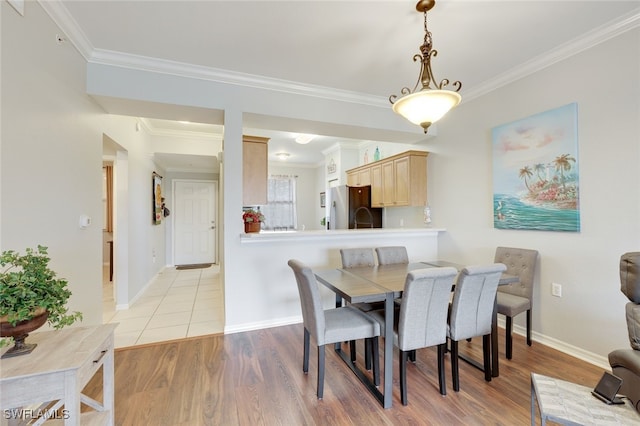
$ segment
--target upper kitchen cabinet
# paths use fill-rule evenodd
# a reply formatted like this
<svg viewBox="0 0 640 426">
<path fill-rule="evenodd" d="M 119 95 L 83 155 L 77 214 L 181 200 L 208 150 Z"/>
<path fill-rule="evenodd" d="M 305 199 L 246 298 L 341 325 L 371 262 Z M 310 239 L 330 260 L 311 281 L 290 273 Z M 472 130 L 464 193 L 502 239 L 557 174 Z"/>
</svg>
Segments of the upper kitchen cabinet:
<svg viewBox="0 0 640 426">
<path fill-rule="evenodd" d="M 371 185 L 371 191 L 372 207 L 389 207 L 422 206 L 426 205 L 427 171 L 427 160 L 428 152 L 420 151 L 408 151 L 391 157 L 347 171 L 348 182 L 361 182 L 360 174 L 367 176 Z M 360 184 L 352 186 L 362 186 L 366 184 Z"/>
<path fill-rule="evenodd" d="M 355 187 L 368 186 L 372 184 L 371 179 L 371 169 L 367 168 L 361 169 L 360 168 L 353 172 L 349 171 L 347 173 L 347 185 L 351 187 Z"/>
<path fill-rule="evenodd" d="M 267 204 L 268 155 L 268 144 L 269 138 L 245 135 L 243 138 L 243 205 L 247 206 L 262 205 Z"/>
</svg>

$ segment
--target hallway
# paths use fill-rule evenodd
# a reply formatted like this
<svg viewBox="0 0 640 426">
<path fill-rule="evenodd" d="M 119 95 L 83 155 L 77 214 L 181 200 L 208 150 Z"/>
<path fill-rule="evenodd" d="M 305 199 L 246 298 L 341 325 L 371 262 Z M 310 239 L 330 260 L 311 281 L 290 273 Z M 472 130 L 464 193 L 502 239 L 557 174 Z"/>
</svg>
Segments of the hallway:
<svg viewBox="0 0 640 426">
<path fill-rule="evenodd" d="M 224 305 L 218 265 L 203 269 L 179 270 L 172 268 L 165 268 L 155 279 L 140 298 L 127 310 L 116 311 L 113 296 L 113 283 L 108 281 L 108 266 L 103 271 L 103 323 L 120 323 L 115 332 L 115 347 L 118 348 L 209 334 L 223 333 L 224 325 Z"/>
</svg>

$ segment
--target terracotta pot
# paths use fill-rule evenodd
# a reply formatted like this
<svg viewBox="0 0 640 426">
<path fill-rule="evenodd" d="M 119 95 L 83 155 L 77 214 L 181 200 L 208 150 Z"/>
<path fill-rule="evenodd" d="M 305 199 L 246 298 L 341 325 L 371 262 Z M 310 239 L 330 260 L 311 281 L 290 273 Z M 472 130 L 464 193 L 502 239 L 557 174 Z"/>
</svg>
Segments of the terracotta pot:
<svg viewBox="0 0 640 426">
<path fill-rule="evenodd" d="M 245 229 L 245 233 L 255 233 L 260 232 L 261 227 L 261 223 L 259 222 L 246 222 L 244 223 Z"/>
<path fill-rule="evenodd" d="M 9 322 L 6 322 L 7 316 L 0 317 L 0 336 L 5 337 L 11 337 L 14 339 L 15 345 L 4 354 L 1 358 L 6 358 L 30 353 L 38 344 L 26 344 L 25 340 L 28 335 L 28 333 L 37 329 L 43 325 L 47 320 L 49 314 L 42 308 L 40 308 L 35 311 L 35 315 L 32 319 L 19 322 L 13 327 Z"/>
</svg>

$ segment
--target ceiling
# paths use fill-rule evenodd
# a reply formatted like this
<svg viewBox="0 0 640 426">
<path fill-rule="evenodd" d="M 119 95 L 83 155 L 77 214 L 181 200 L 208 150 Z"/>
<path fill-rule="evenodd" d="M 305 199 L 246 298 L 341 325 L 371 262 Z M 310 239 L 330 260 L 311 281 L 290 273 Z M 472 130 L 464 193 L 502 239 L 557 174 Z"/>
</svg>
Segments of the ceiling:
<svg viewBox="0 0 640 426">
<path fill-rule="evenodd" d="M 418 65 L 411 60 L 424 38 L 423 15 L 415 11 L 415 0 L 323 1 L 302 0 L 294 1 L 185 1 L 85 1 L 63 0 L 57 3 L 67 12 L 66 27 L 75 29 L 71 33 L 84 38 L 84 45 L 97 52 L 119 52 L 266 78 L 300 83 L 384 98 L 399 93 L 403 86 L 413 87 L 418 76 Z M 620 28 L 639 25 L 640 1 L 606 1 L 442 0 L 428 13 L 428 23 L 438 55 L 432 62 L 436 79 L 461 80 L 463 102 L 614 35 Z M 272 133 L 272 151 L 302 149 L 292 141 L 295 133 Z M 320 137 L 305 147 L 301 155 L 332 145 L 336 139 Z M 155 121 L 153 126 L 172 126 L 179 129 L 185 125 Z M 304 162 L 313 162 L 319 157 L 311 155 Z M 206 131 L 221 131 L 219 126 Z M 416 135 L 421 136 L 421 129 L 416 127 Z"/>
</svg>

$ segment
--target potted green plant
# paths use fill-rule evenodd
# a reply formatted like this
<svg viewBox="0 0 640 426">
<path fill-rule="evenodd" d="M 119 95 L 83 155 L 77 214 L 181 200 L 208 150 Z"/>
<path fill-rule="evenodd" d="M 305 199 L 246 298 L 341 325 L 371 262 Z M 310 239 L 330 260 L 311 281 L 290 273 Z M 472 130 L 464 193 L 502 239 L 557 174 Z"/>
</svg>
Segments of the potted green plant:
<svg viewBox="0 0 640 426">
<path fill-rule="evenodd" d="M 264 222 L 265 218 L 263 214 L 258 210 L 251 209 L 243 210 L 243 218 L 245 229 L 245 233 L 259 232 L 261 227 L 261 222 Z"/>
<path fill-rule="evenodd" d="M 31 352 L 36 345 L 25 345 L 24 340 L 30 331 L 35 330 L 46 322 L 56 330 L 82 319 L 82 314 L 78 312 L 69 312 L 66 305 L 71 295 L 71 291 L 67 287 L 67 280 L 60 278 L 56 278 L 56 273 L 49 268 L 49 259 L 46 247 L 38 245 L 36 250 L 27 247 L 24 255 L 12 250 L 4 251 L 0 257 L 0 294 L 0 336 L 12 338 L 16 344 L 3 356 L 13 356 Z M 0 347 L 5 346 L 9 343 L 11 339 L 3 339 L 0 343 Z"/>
</svg>

